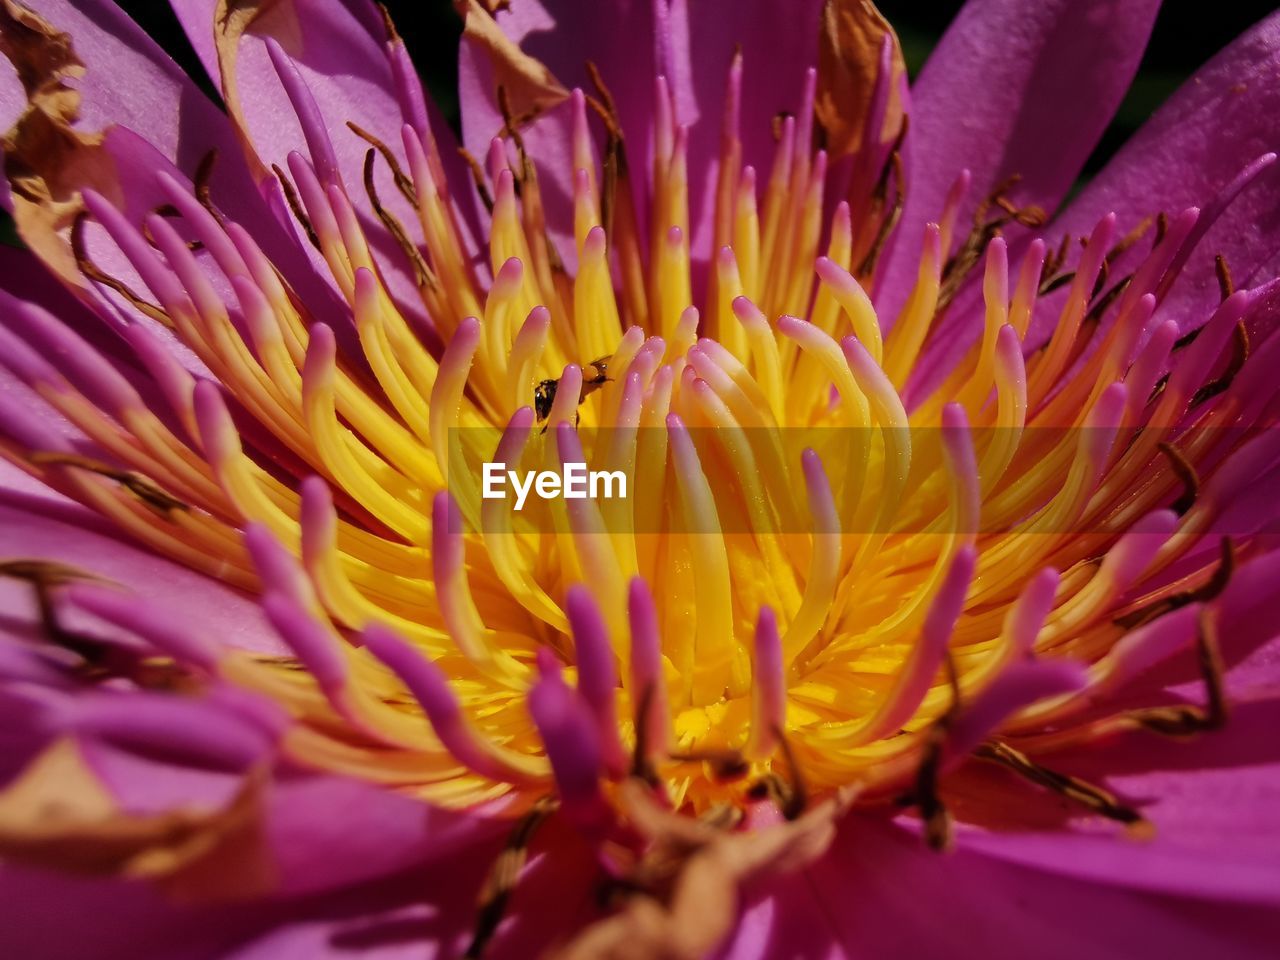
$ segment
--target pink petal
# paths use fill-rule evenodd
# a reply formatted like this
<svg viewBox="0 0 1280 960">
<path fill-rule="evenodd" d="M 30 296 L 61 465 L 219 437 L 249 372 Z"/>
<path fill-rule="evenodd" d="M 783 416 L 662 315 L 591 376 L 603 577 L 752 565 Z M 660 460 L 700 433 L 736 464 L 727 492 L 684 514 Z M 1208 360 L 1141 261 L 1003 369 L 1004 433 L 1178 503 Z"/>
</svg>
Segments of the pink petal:
<svg viewBox="0 0 1280 960">
<path fill-rule="evenodd" d="M 498 852 L 498 845 L 488 840 L 459 855 L 432 866 L 324 898 L 312 898 L 287 911 L 273 911 L 270 924 L 259 924 L 261 931 L 225 956 L 224 960 L 262 960 L 358 957 L 379 960 L 448 960 L 462 956 L 471 938 L 477 895 L 485 875 Z M 552 820 L 540 829 L 533 842 L 531 860 L 512 896 L 507 915 L 484 955 L 489 960 L 516 960 L 543 955 L 550 946 L 566 938 L 584 917 L 596 914 L 597 871 L 589 853 L 562 823 Z"/>
<path fill-rule="evenodd" d="M 814 0 L 795 0 L 784 5 L 768 0 L 673 0 L 669 17 L 671 63 L 667 70 L 676 102 L 676 123 L 691 124 L 689 153 L 692 248 L 701 260 L 710 256 L 712 206 L 728 72 L 736 48 L 740 46 L 743 55 L 741 137 L 744 163 L 762 171 L 770 169 L 775 150 L 771 121 L 780 112 L 800 113 L 806 69 L 816 65 L 819 18 L 823 4 Z"/>
<path fill-rule="evenodd" d="M 375 218 L 363 184 L 363 164 L 369 145 L 346 126 L 351 120 L 389 145 L 398 145 L 406 118 L 401 112 L 381 15 L 373 3 L 360 0 L 348 3 L 296 2 L 278 4 L 272 15 L 256 21 L 239 41 L 235 66 L 240 112 L 232 121 L 242 123 L 258 178 L 273 192 L 271 164 L 285 168 L 289 154 L 296 150 L 309 157 L 307 130 L 290 95 L 302 89 L 315 106 L 313 133 L 318 129 L 327 134 L 339 174 L 367 232 L 399 307 L 418 319 L 424 313 L 404 254 Z M 171 4 L 212 78 L 220 78 L 212 43 L 216 11 L 215 0 Z M 395 187 L 385 161 L 376 160 L 375 177 L 380 200 L 414 236 L 418 217 Z M 443 123 L 432 123 L 442 157 L 450 167 L 453 184 L 469 183 Z M 266 41 L 278 43 L 284 62 L 295 69 L 299 88 L 289 91 L 281 80 L 295 71 L 278 71 Z"/>
<path fill-rule="evenodd" d="M 473 843 L 504 834 L 504 824 L 432 807 L 410 797 L 397 795 L 378 787 L 343 778 L 310 776 L 280 783 L 271 791 L 268 836 L 286 893 L 312 892 L 383 875 L 416 863 L 441 861 L 464 853 Z"/>
<path fill-rule="evenodd" d="M 93 512 L 43 488 L 32 488 L 32 482 L 6 462 L 0 462 L 0 557 L 17 557 L 58 561 L 118 582 L 143 598 L 173 609 L 182 609 L 202 631 L 228 645 L 270 653 L 281 653 L 285 650 L 264 619 L 256 602 L 238 591 L 130 543 L 113 526 Z M 21 617 L 31 617 L 35 610 L 30 595 L 20 590 L 19 606 L 6 608 Z"/>
<path fill-rule="evenodd" d="M 458 957 L 471 937 L 481 887 L 514 824 L 432 809 L 419 801 L 356 782 L 310 773 L 283 774 L 266 789 L 265 838 L 272 852 L 281 888 L 270 896 L 250 894 L 242 900 L 191 903 L 164 896 L 148 884 L 94 880 L 0 866 L 0 917 L 6 950 L 22 957 L 74 957 L 92 940 L 94 958 L 225 958 Z M 530 860 L 487 957 L 510 960 L 536 955 L 596 911 L 597 868 L 591 851 L 560 818 L 552 818 L 533 837 Z M 236 777 L 162 765 L 111 748 L 90 745 L 91 763 L 130 808 L 140 810 L 225 802 L 239 785 Z"/>
<path fill-rule="evenodd" d="M 1071 660 L 1047 660 L 1014 663 L 1007 667 L 972 703 L 966 704 L 949 731 L 947 749 L 950 756 L 962 756 L 972 750 L 1016 710 L 1042 699 L 1079 690 L 1086 685 L 1087 675 L 1084 666 Z"/>
<path fill-rule="evenodd" d="M 1205 205 L 1251 161 L 1277 147 L 1275 115 L 1280 111 L 1280 87 L 1274 81 L 1280 66 L 1280 14 L 1273 14 L 1230 44 L 1184 84 L 1087 187 L 1053 227 L 1053 236 L 1089 230 L 1090 224 L 1107 211 L 1117 212 L 1121 236 L 1147 216 L 1162 211 L 1171 213 L 1190 205 Z M 1277 212 L 1280 171 L 1275 163 L 1233 201 L 1194 252 L 1163 309 L 1185 329 L 1200 325 L 1218 303 L 1219 293 L 1214 270 L 1214 254 L 1223 253 L 1239 286 L 1271 279 L 1280 263 L 1274 256 L 1280 241 L 1280 216 Z"/>
<path fill-rule="evenodd" d="M 1280 720 L 1280 698 L 1235 704 L 1225 729 L 1185 743 L 1142 733 L 1123 735 L 1115 741 L 1053 755 L 1051 766 L 1097 782 L 1103 779 L 1108 788 L 1135 803 L 1156 828 L 1155 838 L 1139 843 L 1113 834 L 1015 833 L 960 830 L 956 843 L 1003 859 L 1101 884 L 1235 902 L 1280 905 L 1280 823 L 1274 813 L 1280 798 L 1280 751 L 1275 750 L 1274 731 Z"/>
<path fill-rule="evenodd" d="M 665 75 L 675 102 L 675 123 L 692 125 L 689 136 L 691 250 L 697 261 L 710 257 L 711 215 L 727 78 L 736 46 L 743 52 L 743 163 L 768 170 L 774 150 L 770 121 L 779 111 L 799 111 L 805 69 L 816 62 L 820 1 L 798 0 L 783 4 L 765 0 L 633 0 L 603 3 L 580 0 L 551 4 L 541 0 L 526 0 L 497 15 L 497 23 L 527 53 L 546 64 L 563 86 L 595 93 L 584 66 L 587 58 L 595 62 L 619 107 L 633 183 L 643 196 L 653 149 L 654 77 Z M 558 248 L 567 261 L 573 263 L 572 222 L 573 171 L 570 106 L 567 102 L 549 113 L 525 133 L 526 144 L 535 162 Z M 464 41 L 459 58 L 464 144 L 479 157 L 502 127 L 490 69 L 483 55 Z"/>
<path fill-rule="evenodd" d="M 611 3 L 569 0 L 552 13 L 542 0 L 528 0 L 498 14 L 497 23 L 527 54 L 542 61 L 566 88 L 579 87 L 594 94 L 584 63 L 589 57 L 598 67 L 616 102 L 624 129 L 633 185 L 644 196 L 652 125 L 652 97 L 655 49 L 654 4 L 651 0 Z M 573 164 L 571 108 L 567 102 L 546 113 L 521 133 L 535 165 L 552 238 L 560 255 L 571 268 L 576 264 L 576 250 L 572 240 Z M 504 125 L 497 102 L 493 72 L 485 52 L 464 39 L 459 52 L 459 97 L 461 105 L 463 143 L 474 156 L 483 157 Z"/>
<path fill-rule="evenodd" d="M 293 235 L 291 223 L 283 230 L 254 185 L 238 141 L 225 115 L 178 69 L 172 60 L 114 4 L 100 0 L 50 0 L 39 5 L 39 14 L 70 35 L 75 52 L 85 65 L 85 75 L 75 83 L 82 96 L 78 129 L 89 132 L 108 129 L 105 146 L 113 161 L 125 215 L 136 225 L 145 213 L 167 202 L 155 181 L 156 171 L 165 171 L 186 183 L 210 149 L 218 152 L 210 183 L 213 199 L 231 220 L 253 225 L 254 237 L 309 304 L 320 305 L 328 295 L 305 250 Z M 101 268 L 145 295 L 147 290 L 125 259 L 92 222 L 84 232 L 89 256 Z M 0 86 L 0 114 L 17 114 L 27 101 L 19 85 Z M 114 322 L 118 311 L 134 314 L 121 300 L 100 293 L 93 307 Z M 44 304 L 45 298 L 30 296 L 27 278 L 15 271 L 5 271 L 3 285 L 9 290 Z M 191 367 L 185 348 L 174 350 Z"/>
<path fill-rule="evenodd" d="M 1214 605 L 1221 646 L 1229 668 L 1226 683 L 1230 712 L 1224 728 L 1189 740 L 1174 740 L 1137 732 L 1055 754 L 1045 761 L 1057 769 L 1103 784 L 1138 807 L 1156 827 L 1155 839 L 1141 844 L 1110 835 L 1058 833 L 1014 834 L 961 831 L 958 843 L 1010 861 L 1105 884 L 1237 902 L 1280 904 L 1280 822 L 1274 814 L 1280 798 L 1280 753 L 1273 733 L 1280 721 L 1280 657 L 1274 588 L 1280 554 L 1270 553 L 1243 566 Z M 1144 683 L 1127 685 L 1125 701 L 1110 705 L 1115 710 L 1166 701 L 1202 703 L 1205 695 L 1191 649 L 1149 673 Z"/>
<path fill-rule="evenodd" d="M 1038 205 L 1052 213 L 1074 181 L 1133 79 L 1159 5 L 1155 0 L 1121 3 L 1110 0 L 1046 0 L 1032 4 L 1014 0 L 969 0 L 934 50 L 911 91 L 912 105 L 907 164 L 907 199 L 894 248 L 883 268 L 877 305 L 892 322 L 910 292 L 919 256 L 917 241 L 925 224 L 941 216 L 947 192 L 963 168 L 970 170 L 973 181 L 957 222 L 962 236 L 976 204 L 1011 174 L 1023 177 L 1011 195 L 1015 202 Z"/>
<path fill-rule="evenodd" d="M 83 954 L 86 942 L 93 943 L 93 955 L 101 960 L 130 960 L 142 956 L 165 960 L 214 960 L 246 933 L 247 917 L 222 911 L 214 917 L 189 907 L 175 907 L 161 892 L 149 886 L 72 876 L 66 874 L 7 866 L 0 868 L 0 925 L 4 930 L 4 946 L 10 955 L 32 957 L 73 957 Z"/>
<path fill-rule="evenodd" d="M 413 801 L 370 788 L 325 782 L 302 791 L 283 783 L 268 812 L 273 820 L 288 820 L 299 811 L 303 818 L 284 835 L 269 824 L 270 838 L 302 849 L 284 853 L 283 868 L 316 871 L 332 882 L 342 870 L 341 886 L 286 887 L 286 894 L 234 903 L 178 903 L 146 884 L 90 880 L 9 867 L 0 868 L 0 916 L 6 949 L 22 957 L 82 956 L 85 942 L 92 942 L 94 958 L 129 960 L 144 955 L 162 960 L 360 957 L 381 958 L 459 957 L 470 938 L 480 888 L 510 826 L 498 823 L 483 831 L 452 831 L 444 817 Z M 533 859 L 511 901 L 511 913 L 486 956 L 511 959 L 536 954 L 570 927 L 593 903 L 595 872 L 587 850 L 554 819 L 533 839 Z M 361 877 L 367 856 L 380 868 L 401 862 L 395 873 Z M 162 786 L 171 798 L 182 797 L 182 784 L 173 779 Z M 318 833 L 312 828 L 322 818 L 331 824 Z M 470 822 L 463 815 L 448 815 L 458 824 Z M 343 825 L 361 841 L 340 835 Z M 124 771 L 121 758 L 114 758 L 115 771 Z M 189 794 L 199 781 L 186 781 Z M 312 818 L 306 808 L 319 804 Z"/>
<path fill-rule="evenodd" d="M 1178 960 L 1217 956 L 1258 959 L 1272 955 L 1276 925 L 1274 911 L 1243 905 L 1148 895 L 1054 875 L 992 859 L 963 847 L 946 856 L 928 851 L 918 837 L 894 825 L 871 817 L 849 816 L 828 855 L 801 875 L 779 877 L 752 893 L 736 938 L 716 955 L 721 960 L 763 960 L 777 956 L 902 958 L 943 956 L 959 960 L 1033 956 L 1050 960 L 1112 960 L 1156 956 Z"/>
</svg>

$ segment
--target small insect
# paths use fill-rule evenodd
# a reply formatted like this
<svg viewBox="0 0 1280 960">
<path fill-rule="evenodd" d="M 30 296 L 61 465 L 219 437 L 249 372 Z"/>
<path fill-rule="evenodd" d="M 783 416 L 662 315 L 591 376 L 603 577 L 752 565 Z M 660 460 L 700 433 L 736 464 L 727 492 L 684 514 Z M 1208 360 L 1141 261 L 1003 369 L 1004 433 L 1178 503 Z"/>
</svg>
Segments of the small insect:
<svg viewBox="0 0 1280 960">
<path fill-rule="evenodd" d="M 556 396 L 559 383 L 559 379 L 547 379 L 539 382 L 534 388 L 534 409 L 538 423 L 545 421 L 550 415 Z M 590 362 L 587 366 L 595 371 L 595 375 L 583 379 L 578 403 L 580 404 L 590 395 L 612 379 L 607 375 L 607 366 L 612 356 L 605 356 Z"/>
</svg>

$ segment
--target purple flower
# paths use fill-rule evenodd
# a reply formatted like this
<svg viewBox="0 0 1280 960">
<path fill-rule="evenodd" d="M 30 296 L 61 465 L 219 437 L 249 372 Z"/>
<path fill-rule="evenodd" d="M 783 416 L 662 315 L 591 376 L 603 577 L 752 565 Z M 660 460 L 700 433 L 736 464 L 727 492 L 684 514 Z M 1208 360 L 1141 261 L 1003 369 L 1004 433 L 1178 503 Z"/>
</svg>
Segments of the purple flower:
<svg viewBox="0 0 1280 960">
<path fill-rule="evenodd" d="M 0 947 L 19 957 L 404 957 L 1271 956 L 1280 928 L 1277 628 L 1276 276 L 1280 17 L 1270 16 L 1203 68 L 1076 198 L 1064 199 L 1135 71 L 1158 5 L 1150 0 L 970 0 L 910 90 L 894 33 L 866 1 L 461 1 L 461 145 L 426 98 L 390 19 L 362 0 L 176 3 L 173 7 L 227 107 L 219 111 L 118 8 L 98 0 L 0 1 L 5 201 L 26 248 L 0 247 Z M 504 502 L 480 495 L 483 462 L 532 471 L 582 463 L 624 478 L 629 496 Z"/>
</svg>

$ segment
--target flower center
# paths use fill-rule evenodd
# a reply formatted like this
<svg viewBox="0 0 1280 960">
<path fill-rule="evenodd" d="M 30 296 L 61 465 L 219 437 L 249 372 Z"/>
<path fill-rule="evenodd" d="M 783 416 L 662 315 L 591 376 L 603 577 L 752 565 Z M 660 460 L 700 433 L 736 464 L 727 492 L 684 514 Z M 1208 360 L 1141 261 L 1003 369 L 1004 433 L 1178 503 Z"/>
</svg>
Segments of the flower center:
<svg viewBox="0 0 1280 960">
<path fill-rule="evenodd" d="M 1205 635 L 1199 605 L 1224 586 L 1234 554 L 1193 557 L 1187 530 L 1207 531 L 1237 488 L 1200 482 L 1195 464 L 1212 461 L 1225 438 L 1214 429 L 1169 433 L 1189 409 L 1208 427 L 1235 423 L 1247 407 L 1248 295 L 1230 292 L 1193 343 L 1151 316 L 1208 223 L 1195 208 L 1118 239 L 1113 217 L 1054 252 L 1007 229 L 1041 224 L 1043 213 L 1011 202 L 1009 184 L 982 201 L 965 228 L 966 174 L 920 239 L 917 279 L 897 317 L 879 316 L 867 293 L 904 204 L 904 176 L 889 73 L 876 86 L 843 197 L 833 197 L 826 153 L 811 151 L 816 75 L 811 71 L 797 113 L 782 120 L 768 181 L 742 162 L 737 129 L 742 63 L 731 68 L 707 264 L 692 257 L 687 134 L 660 77 L 650 178 L 639 192 L 608 90 L 571 95 L 574 175 L 571 251 L 548 229 L 538 175 L 500 90 L 507 126 L 474 173 L 490 209 L 487 264 L 473 261 L 460 205 L 426 126 L 405 125 L 399 152 L 352 123 L 350 133 L 370 143 L 362 186 L 344 182 L 312 97 L 296 68 L 274 44 L 270 51 L 310 149 L 275 169 L 283 202 L 331 278 L 336 312 L 303 299 L 243 226 L 224 220 L 207 191 L 208 163 L 193 185 L 156 173 L 165 205 L 135 223 L 90 189 L 68 243 L 83 274 L 147 316 L 120 330 L 166 406 L 158 410 L 83 340 L 35 307 L 17 311 L 12 367 L 112 460 L 86 459 L 60 440 L 17 427 L 4 452 L 49 484 L 100 510 L 150 547 L 262 597 L 263 610 L 291 653 L 276 658 L 183 639 L 106 588 L 79 583 L 72 600 L 145 634 L 190 668 L 269 695 L 292 716 L 285 747 L 297 760 L 377 781 L 445 805 L 502 799 L 519 811 L 552 791 L 586 823 L 629 773 L 663 784 L 674 804 L 702 812 L 772 794 L 785 811 L 854 783 L 869 800 L 909 796 L 927 808 L 938 766 L 978 746 L 997 725 L 1024 745 L 1060 746 L 1078 733 L 1041 733 L 1137 668 L 1150 644 Z M 549 501 L 517 520 L 511 504 L 480 496 L 484 462 L 553 469 L 576 462 L 625 475 L 630 498 Z M 421 303 L 406 303 L 385 280 L 396 269 L 412 274 Z M 117 247 L 143 286 L 94 265 Z M 1056 317 L 1047 343 L 1029 338 L 1034 316 Z M 991 758 L 1017 768 L 1017 749 L 987 746 Z M 954 333 L 968 316 L 982 329 L 972 344 Z M 606 145 L 598 166 L 591 130 L 598 124 Z M 180 364 L 169 338 L 195 358 Z"/>
</svg>

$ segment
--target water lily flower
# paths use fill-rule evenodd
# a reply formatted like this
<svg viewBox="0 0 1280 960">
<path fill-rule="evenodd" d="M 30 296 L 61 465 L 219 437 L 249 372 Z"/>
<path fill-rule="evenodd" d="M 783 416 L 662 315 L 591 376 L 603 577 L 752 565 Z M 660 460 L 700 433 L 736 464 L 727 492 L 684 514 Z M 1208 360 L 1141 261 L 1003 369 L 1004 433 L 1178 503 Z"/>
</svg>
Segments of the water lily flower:
<svg viewBox="0 0 1280 960">
<path fill-rule="evenodd" d="M 1280 14 L 1264 20 L 1209 63 L 1073 198 L 1071 186 L 1133 77 L 1159 5 L 1153 0 L 970 0 L 910 85 L 893 31 L 867 0 L 461 0 L 460 143 L 423 91 L 390 16 L 363 0 L 185 0 L 172 6 L 223 102 L 214 105 L 128 17 L 106 0 L 0 0 L 5 203 L 24 245 L 0 248 L 0 945 L 10 957 L 1205 957 L 1272 957 L 1280 927 L 1280 648 L 1277 286 L 1280 227 Z M 482 463 L 559 472 L 566 463 L 622 472 L 630 497 L 507 501 L 480 496 Z"/>
</svg>

